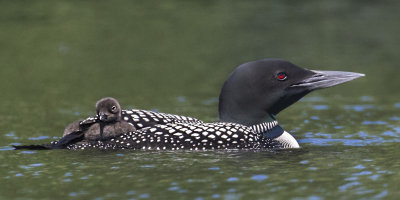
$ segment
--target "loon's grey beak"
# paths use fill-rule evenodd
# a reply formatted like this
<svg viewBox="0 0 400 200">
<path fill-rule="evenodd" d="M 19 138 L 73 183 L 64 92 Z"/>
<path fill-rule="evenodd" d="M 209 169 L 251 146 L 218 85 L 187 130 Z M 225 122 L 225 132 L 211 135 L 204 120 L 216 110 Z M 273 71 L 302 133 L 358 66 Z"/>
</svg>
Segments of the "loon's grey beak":
<svg viewBox="0 0 400 200">
<path fill-rule="evenodd" d="M 315 74 L 308 78 L 303 80 L 299 83 L 293 85 L 290 87 L 305 87 L 308 89 L 313 90 L 325 88 L 330 87 L 350 81 L 361 77 L 365 76 L 364 74 L 352 72 L 334 71 L 324 71 L 310 70 L 315 73 Z"/>
</svg>

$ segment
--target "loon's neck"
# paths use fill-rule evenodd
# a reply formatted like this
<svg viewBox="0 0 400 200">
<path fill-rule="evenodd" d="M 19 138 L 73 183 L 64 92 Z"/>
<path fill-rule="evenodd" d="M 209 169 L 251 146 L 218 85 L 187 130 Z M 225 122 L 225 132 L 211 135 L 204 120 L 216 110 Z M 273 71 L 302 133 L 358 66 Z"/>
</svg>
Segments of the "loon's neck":
<svg viewBox="0 0 400 200">
<path fill-rule="evenodd" d="M 219 115 L 219 121 L 224 122 L 229 122 L 236 123 L 244 125 L 249 126 L 266 122 L 271 122 L 276 119 L 268 112 L 268 110 L 273 101 L 271 96 L 266 96 L 260 91 L 255 89 L 254 83 L 251 82 L 252 79 L 246 76 L 253 76 L 254 74 L 250 73 L 246 73 L 241 75 L 241 73 L 234 73 L 238 70 L 235 70 L 224 84 L 220 92 L 218 109 Z M 246 77 L 241 76 L 245 75 Z"/>
<path fill-rule="evenodd" d="M 249 126 L 276 121 L 275 117 L 271 114 L 253 104 L 245 104 L 247 106 L 241 106 L 244 104 L 239 104 L 235 102 L 233 102 L 229 99 L 224 99 L 220 98 L 219 107 L 219 122 L 229 122 L 236 123 L 244 125 Z"/>
</svg>

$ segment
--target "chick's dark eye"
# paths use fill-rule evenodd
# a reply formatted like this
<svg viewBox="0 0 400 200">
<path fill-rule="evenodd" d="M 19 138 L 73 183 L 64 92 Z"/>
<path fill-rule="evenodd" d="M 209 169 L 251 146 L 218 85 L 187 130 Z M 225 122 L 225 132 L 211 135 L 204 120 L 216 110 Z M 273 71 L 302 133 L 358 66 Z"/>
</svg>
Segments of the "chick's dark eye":
<svg viewBox="0 0 400 200">
<path fill-rule="evenodd" d="M 116 106 L 112 106 L 112 108 L 111 108 L 113 111 L 116 110 Z"/>
<path fill-rule="evenodd" d="M 277 73 L 276 77 L 278 80 L 283 81 L 287 79 L 288 78 L 286 73 L 282 72 L 278 72 L 280 73 Z"/>
</svg>

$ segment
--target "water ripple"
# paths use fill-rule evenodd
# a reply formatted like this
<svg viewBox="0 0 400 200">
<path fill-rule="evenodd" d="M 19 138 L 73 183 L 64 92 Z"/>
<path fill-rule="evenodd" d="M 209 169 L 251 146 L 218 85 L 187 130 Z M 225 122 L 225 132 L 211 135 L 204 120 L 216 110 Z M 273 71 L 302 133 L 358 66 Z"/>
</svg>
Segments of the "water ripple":
<svg viewBox="0 0 400 200">
<path fill-rule="evenodd" d="M 365 125 L 383 125 L 387 124 L 387 122 L 383 121 L 363 121 L 362 124 Z"/>
<path fill-rule="evenodd" d="M 140 167 L 145 168 L 154 168 L 154 165 L 143 165 Z"/>
<path fill-rule="evenodd" d="M 398 137 L 399 137 L 398 133 L 394 133 L 393 131 L 386 131 L 381 134 L 381 135 L 385 136 Z"/>
<path fill-rule="evenodd" d="M 345 104 L 344 109 L 348 110 L 352 110 L 358 112 L 362 112 L 366 110 L 375 108 L 377 106 L 373 105 L 346 105 Z"/>
<path fill-rule="evenodd" d="M 351 188 L 355 186 L 357 186 L 361 185 L 361 183 L 357 181 L 353 182 L 352 182 L 342 185 L 343 186 L 339 186 L 339 190 L 342 192 L 344 192 Z"/>
<path fill-rule="evenodd" d="M 30 137 L 27 139 L 32 140 L 41 140 L 48 139 L 51 137 L 47 136 L 40 136 L 36 137 Z"/>
<path fill-rule="evenodd" d="M 4 147 L 0 147 L 0 151 L 5 151 L 14 150 L 14 148 L 9 146 L 2 146 Z M 12 144 L 15 145 L 17 144 Z"/>
<path fill-rule="evenodd" d="M 383 191 L 374 197 L 376 199 L 384 198 L 384 197 L 388 195 L 388 190 L 385 190 Z"/>
<path fill-rule="evenodd" d="M 359 173 L 354 173 L 351 175 L 357 176 L 370 175 L 373 173 L 370 171 L 363 171 Z"/>
<path fill-rule="evenodd" d="M 269 176 L 262 174 L 258 174 L 260 175 L 254 175 L 250 178 L 253 180 L 261 182 L 262 181 L 266 180 L 268 177 Z"/>
<path fill-rule="evenodd" d="M 329 108 L 329 106 L 325 105 L 314 105 L 313 104 L 312 109 L 317 110 L 328 110 Z"/>
<path fill-rule="evenodd" d="M 299 143 L 307 143 L 315 145 L 327 146 L 331 146 L 337 143 L 342 143 L 343 145 L 350 146 L 362 146 L 373 145 L 377 145 L 385 143 L 395 143 L 400 142 L 400 139 L 396 139 L 386 140 L 382 138 L 366 139 L 329 139 L 315 138 L 312 138 L 308 139 L 298 139 Z"/>
<path fill-rule="evenodd" d="M 308 160 L 304 160 L 299 162 L 302 164 L 308 164 L 310 162 Z"/>
<path fill-rule="evenodd" d="M 34 151 L 22 151 L 19 153 L 26 154 L 34 154 L 38 152 Z"/>
<path fill-rule="evenodd" d="M 229 177 L 227 180 L 227 182 L 234 182 L 239 181 L 239 178 L 235 177 Z"/>
<path fill-rule="evenodd" d="M 394 116 L 395 117 L 391 117 L 390 120 L 395 121 L 399 121 L 400 119 L 400 117 Z"/>
<path fill-rule="evenodd" d="M 370 102 L 374 101 L 374 97 L 370 96 L 364 96 L 360 97 L 360 100 L 366 102 Z"/>
<path fill-rule="evenodd" d="M 354 168 L 357 169 L 362 169 L 366 168 L 366 167 L 360 164 L 360 165 L 355 166 Z"/>
</svg>

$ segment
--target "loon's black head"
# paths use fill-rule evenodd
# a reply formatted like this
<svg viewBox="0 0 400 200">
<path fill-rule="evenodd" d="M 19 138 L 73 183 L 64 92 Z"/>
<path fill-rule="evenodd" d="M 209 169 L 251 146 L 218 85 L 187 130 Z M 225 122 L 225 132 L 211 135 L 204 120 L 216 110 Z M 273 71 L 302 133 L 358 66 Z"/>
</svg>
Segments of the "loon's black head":
<svg viewBox="0 0 400 200">
<path fill-rule="evenodd" d="M 231 74 L 223 86 L 220 94 L 219 103 L 219 121 L 232 122 L 248 125 L 258 124 L 270 119 L 284 109 L 294 103 L 313 90 L 334 86 L 360 77 L 365 75 L 359 73 L 335 71 L 317 71 L 305 69 L 297 66 L 287 61 L 279 59 L 263 59 L 261 60 L 245 63 L 237 67 Z"/>
<path fill-rule="evenodd" d="M 105 122 L 110 122 L 119 121 L 121 118 L 121 107 L 118 101 L 115 99 L 111 97 L 107 97 L 99 100 L 96 104 L 96 110 L 99 120 Z"/>
</svg>

